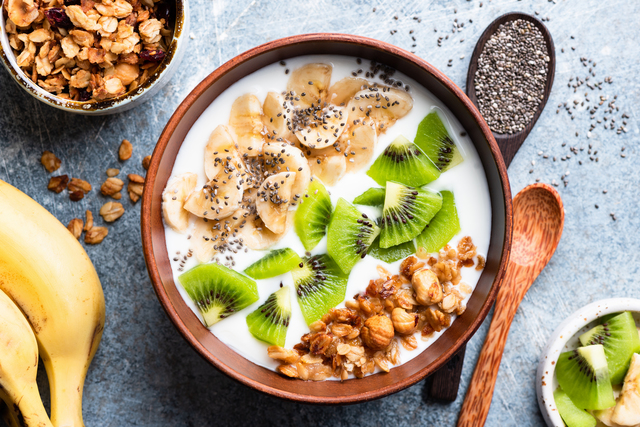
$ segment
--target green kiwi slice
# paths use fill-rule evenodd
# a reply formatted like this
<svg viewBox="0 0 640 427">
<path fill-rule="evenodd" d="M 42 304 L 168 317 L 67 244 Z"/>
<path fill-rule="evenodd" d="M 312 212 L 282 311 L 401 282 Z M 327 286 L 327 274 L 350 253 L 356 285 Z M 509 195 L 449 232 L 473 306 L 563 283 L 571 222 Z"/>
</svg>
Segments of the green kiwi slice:
<svg viewBox="0 0 640 427">
<path fill-rule="evenodd" d="M 241 310 L 257 301 L 259 297 L 256 284 L 253 280 L 226 267 L 215 263 L 197 265 L 179 276 L 179 281 L 202 314 L 205 326 L 209 327 L 221 320 Z"/>
<path fill-rule="evenodd" d="M 408 257 L 416 253 L 416 248 L 412 240 L 398 245 L 387 248 L 381 248 L 379 245 L 379 239 L 376 239 L 372 244 L 369 249 L 368 255 L 387 263 L 391 263 Z"/>
<path fill-rule="evenodd" d="M 290 292 L 290 288 L 286 286 L 271 294 L 263 304 L 247 316 L 246 320 L 250 333 L 258 339 L 273 345 L 284 346 L 285 344 L 287 331 L 291 315 Z"/>
<path fill-rule="evenodd" d="M 561 353 L 556 364 L 556 376 L 559 384 L 578 408 L 596 410 L 605 409 L 615 405 L 615 401 L 610 380 L 610 376 L 603 345 L 589 345 L 572 351 Z"/>
<path fill-rule="evenodd" d="M 356 208 L 343 198 L 339 198 L 337 204 L 327 228 L 327 252 L 333 259 L 344 273 L 348 274 L 356 263 L 362 258 L 366 256 L 368 249 L 380 232 L 380 228 L 367 215 L 362 213 Z"/>
<path fill-rule="evenodd" d="M 300 203 L 295 213 L 294 222 L 294 228 L 303 245 L 307 251 L 311 251 L 323 238 L 332 213 L 332 206 L 330 196 L 327 190 L 319 179 L 314 178 L 307 188 L 305 195 L 300 199 Z"/>
<path fill-rule="evenodd" d="M 286 248 L 282 249 L 276 249 L 271 251 L 265 256 L 248 267 L 243 272 L 254 279 L 265 279 L 281 275 L 290 271 L 297 265 L 302 262 L 301 258 L 290 248 Z"/>
<path fill-rule="evenodd" d="M 308 325 L 319 319 L 331 309 L 344 300 L 345 296 L 348 277 L 328 254 L 304 257 L 302 267 L 298 267 L 292 270 L 292 274 L 302 313 L 305 320 Z"/>
<path fill-rule="evenodd" d="M 354 204 L 372 206 L 381 206 L 384 204 L 385 190 L 384 188 L 370 188 L 360 195 L 356 197 L 353 201 Z"/>
<path fill-rule="evenodd" d="M 441 118 L 435 109 L 425 117 L 418 126 L 417 133 L 414 142 L 426 155 L 442 173 L 464 161 L 456 144 L 450 136 Z"/>
<path fill-rule="evenodd" d="M 442 248 L 461 230 L 453 193 L 449 191 L 441 191 L 442 199 L 442 207 L 431 221 L 427 224 L 425 228 L 416 238 L 416 243 L 418 247 L 423 247 L 428 252 L 437 252 Z"/>
<path fill-rule="evenodd" d="M 597 421 L 593 416 L 583 409 L 578 408 L 571 400 L 569 396 L 559 387 L 554 393 L 554 399 L 558 412 L 562 419 L 568 427 L 594 427 L 597 425 Z"/>
<path fill-rule="evenodd" d="M 634 319 L 630 312 L 623 312 L 607 319 L 600 325 L 593 328 L 579 337 L 579 339 L 582 345 L 588 345 L 599 344 L 603 345 L 608 365 L 612 385 L 621 384 L 629 367 L 633 354 L 640 351 L 640 340 Z"/>
<path fill-rule="evenodd" d="M 409 187 L 393 182 L 386 182 L 385 199 L 382 216 L 379 220 L 381 230 L 379 243 L 381 248 L 388 248 L 412 240 L 423 231 L 427 223 L 435 216 L 442 206 L 442 195 L 424 189 Z"/>
<path fill-rule="evenodd" d="M 398 136 L 383 152 L 374 162 L 366 174 L 371 177 L 380 185 L 384 185 L 388 181 L 392 181 L 415 187 L 421 186 L 437 179 L 440 175 L 440 171 L 418 146 L 402 136 Z"/>
</svg>

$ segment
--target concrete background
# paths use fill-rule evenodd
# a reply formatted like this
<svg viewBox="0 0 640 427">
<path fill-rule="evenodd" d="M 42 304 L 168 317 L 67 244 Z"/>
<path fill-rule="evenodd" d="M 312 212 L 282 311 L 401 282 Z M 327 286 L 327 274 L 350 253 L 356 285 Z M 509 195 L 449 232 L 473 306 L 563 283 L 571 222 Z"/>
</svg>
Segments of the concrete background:
<svg viewBox="0 0 640 427">
<path fill-rule="evenodd" d="M 191 39 L 180 71 L 154 100 L 120 115 L 90 118 L 61 112 L 37 102 L 18 87 L 4 69 L 0 74 L 0 177 L 34 197 L 64 223 L 75 217 L 82 217 L 86 208 L 96 213 L 105 200 L 97 190 L 108 167 L 120 168 L 125 173 L 142 173 L 141 159 L 152 152 L 156 140 L 175 108 L 199 81 L 224 62 L 250 48 L 273 39 L 300 33 L 327 31 L 353 33 L 381 39 L 417 53 L 442 70 L 463 88 L 469 59 L 477 39 L 488 24 L 498 16 L 511 11 L 538 12 L 552 33 L 557 49 L 556 81 L 545 111 L 508 170 L 514 194 L 538 177 L 542 182 L 557 183 L 566 207 L 565 231 L 558 250 L 525 299 L 513 324 L 498 378 L 487 426 L 535 426 L 544 424 L 535 398 L 534 377 L 539 354 L 552 330 L 574 310 L 597 299 L 638 294 L 640 218 L 637 207 L 639 173 L 638 123 L 640 50 L 638 46 L 640 3 L 634 0 L 534 0 L 375 1 L 191 0 Z M 488 325 L 487 321 L 469 344 L 459 397 L 452 405 L 427 401 L 421 384 L 375 402 L 345 407 L 315 407 L 285 402 L 257 393 L 231 380 L 204 362 L 185 342 L 169 322 L 156 299 L 145 269 L 139 234 L 140 203 L 133 205 L 124 197 L 125 216 L 109 228 L 109 236 L 101 245 L 86 248 L 102 280 L 107 302 L 107 328 L 85 385 L 84 412 L 86 426 L 324 425 L 339 426 L 426 425 L 454 425 Z M 60 172 L 88 180 L 97 188 L 78 204 L 46 190 L 48 175 L 39 162 L 41 151 L 52 150 L 63 160 Z M 563 109 L 556 115 L 557 104 L 583 100 L 587 91 L 593 104 L 597 96 L 617 97 L 616 125 L 622 124 L 621 113 L 628 114 L 627 133 L 618 134 L 598 124 L 587 139 L 591 116 L 580 103 L 573 120 Z M 612 83 L 595 90 L 567 87 L 570 77 L 587 77 L 581 56 L 597 62 L 595 81 L 611 75 Z M 133 158 L 123 164 L 117 160 L 117 149 L 123 137 L 135 144 Z M 465 23 L 460 32 L 451 33 L 454 18 Z M 588 143 L 597 151 L 598 163 L 589 160 Z M 612 117 L 600 108 L 594 120 Z M 437 38 L 447 36 L 441 47 L 437 47 Z M 560 179 L 568 172 L 566 188 Z"/>
</svg>

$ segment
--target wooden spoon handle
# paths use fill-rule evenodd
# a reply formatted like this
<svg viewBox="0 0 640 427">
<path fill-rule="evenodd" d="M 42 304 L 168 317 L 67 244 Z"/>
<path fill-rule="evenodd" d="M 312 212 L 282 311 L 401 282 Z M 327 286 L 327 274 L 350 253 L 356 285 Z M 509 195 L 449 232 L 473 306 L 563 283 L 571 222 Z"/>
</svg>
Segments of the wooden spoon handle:
<svg viewBox="0 0 640 427">
<path fill-rule="evenodd" d="M 484 425 L 489 411 L 499 368 L 506 343 L 510 327 L 522 298 L 520 288 L 528 289 L 528 286 L 520 284 L 516 285 L 516 280 L 530 280 L 517 273 L 519 269 L 516 265 L 510 265 L 497 298 L 494 314 L 488 333 L 483 346 L 461 410 L 457 425 L 459 427 L 478 427 Z"/>
</svg>

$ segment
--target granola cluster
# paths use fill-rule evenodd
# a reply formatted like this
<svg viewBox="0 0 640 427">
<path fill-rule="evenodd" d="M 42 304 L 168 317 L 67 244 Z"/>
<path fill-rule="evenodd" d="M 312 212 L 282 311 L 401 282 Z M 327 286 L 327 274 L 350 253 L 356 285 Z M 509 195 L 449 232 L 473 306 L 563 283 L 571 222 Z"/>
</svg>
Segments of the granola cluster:
<svg viewBox="0 0 640 427">
<path fill-rule="evenodd" d="M 155 71 L 159 64 L 165 57 L 173 33 L 170 4 L 154 0 L 5 0 L 6 26 L 9 42 L 15 54 L 18 66 L 36 83 L 45 90 L 62 98 L 78 101 L 102 101 L 122 95 L 141 86 Z"/>
<path fill-rule="evenodd" d="M 388 372 L 391 366 L 400 364 L 400 345 L 408 351 L 418 348 L 417 336 L 427 339 L 451 324 L 453 314 L 460 315 L 465 311 L 464 297 L 472 292 L 472 288 L 461 280 L 461 268 L 475 267 L 480 271 L 484 266 L 484 258 L 476 253 L 476 248 L 469 236 L 460 240 L 457 249 L 447 245 L 434 257 L 419 250 L 420 259 L 415 256 L 408 257 L 401 263 L 399 274 L 392 274 L 381 266 L 377 267 L 379 278 L 370 281 L 364 293 L 359 293 L 345 303 L 345 308 L 333 308 L 322 319 L 310 324 L 310 332 L 302 336 L 301 342 L 290 349 L 274 346 L 268 348 L 268 356 L 281 362 L 276 371 L 286 376 L 306 380 L 321 381 L 333 376 L 345 381 L 352 374 L 359 379 L 378 370 Z"/>
</svg>

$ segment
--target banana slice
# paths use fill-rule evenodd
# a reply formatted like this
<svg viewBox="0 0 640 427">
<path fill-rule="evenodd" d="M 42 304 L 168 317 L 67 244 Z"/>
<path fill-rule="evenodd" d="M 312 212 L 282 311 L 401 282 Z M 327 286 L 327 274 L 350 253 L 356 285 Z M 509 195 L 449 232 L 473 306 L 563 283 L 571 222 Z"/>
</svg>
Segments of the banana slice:
<svg viewBox="0 0 640 427">
<path fill-rule="evenodd" d="M 219 125 L 212 133 L 205 148 L 204 160 L 205 174 L 210 181 L 215 177 L 225 168 L 229 167 L 230 161 L 234 160 L 238 163 L 238 154 L 235 143 L 227 127 L 223 125 Z"/>
<path fill-rule="evenodd" d="M 257 195 L 256 202 L 257 213 L 263 221 L 268 229 L 277 234 L 281 234 L 286 230 L 286 226 L 288 209 L 292 201 L 293 195 L 292 190 L 297 173 L 293 172 L 282 172 L 274 175 L 271 175 L 265 179 Z"/>
<path fill-rule="evenodd" d="M 257 97 L 252 94 L 245 94 L 236 99 L 232 105 L 230 115 L 229 124 L 236 136 L 239 151 L 243 155 L 254 156 L 258 155 L 264 142 L 264 138 L 263 134 L 264 128 L 262 116 L 262 107 Z"/>
<path fill-rule="evenodd" d="M 317 63 L 312 63 L 304 66 L 293 71 L 287 85 L 287 91 L 293 96 L 292 100 L 297 108 L 305 109 L 309 108 L 313 105 L 323 107 L 326 101 L 332 73 L 332 66 L 327 64 Z"/>
<path fill-rule="evenodd" d="M 242 163 L 230 162 L 229 166 L 224 168 L 216 177 L 203 186 L 200 190 L 192 192 L 186 199 L 184 203 L 184 209 L 201 218 L 214 219 L 220 219 L 228 216 L 238 209 L 243 196 L 244 187 L 247 174 L 242 167 Z"/>
<path fill-rule="evenodd" d="M 170 179 L 163 193 L 163 200 L 162 207 L 165 223 L 178 232 L 183 233 L 187 230 L 189 223 L 189 212 L 184 209 L 185 200 L 189 194 L 193 192 L 197 182 L 197 175 L 193 173 L 184 173 Z"/>
<path fill-rule="evenodd" d="M 355 95 L 357 93 L 373 85 L 366 80 L 361 78 L 351 77 L 346 77 L 332 85 L 329 90 L 328 102 L 338 106 L 346 105 Z"/>
<path fill-rule="evenodd" d="M 630 366 L 625 377 L 621 393 L 612 415 L 611 421 L 622 426 L 635 426 L 640 424 L 640 354 L 633 354 Z"/>
<path fill-rule="evenodd" d="M 197 218 L 191 239 L 191 247 L 198 262 L 210 262 L 216 254 L 228 251 L 235 251 L 242 248 L 242 244 L 240 235 L 249 214 L 246 209 L 241 208 L 226 218 L 217 220 L 210 220 L 203 218 Z"/>
<path fill-rule="evenodd" d="M 383 133 L 399 119 L 405 116 L 413 108 L 413 100 L 410 94 L 403 90 L 386 87 L 372 87 L 359 92 L 355 96 L 348 104 L 349 119 L 354 124 L 361 122 L 368 123 L 371 119 L 375 124 L 377 133 Z"/>
<path fill-rule="evenodd" d="M 371 125 L 361 123 L 351 127 L 343 133 L 340 139 L 340 144 L 343 150 L 346 161 L 347 172 L 354 172 L 359 170 L 368 165 L 373 157 L 376 143 L 377 143 L 377 135 L 376 131 Z"/>
<path fill-rule="evenodd" d="M 268 229 L 263 221 L 258 215 L 254 213 L 247 216 L 247 220 L 240 232 L 240 235 L 243 240 L 243 243 L 249 248 L 255 250 L 263 250 L 272 246 L 283 238 L 292 226 L 293 222 L 293 217 L 296 211 L 289 211 L 287 215 L 286 227 L 283 233 L 277 234 Z"/>
<path fill-rule="evenodd" d="M 270 141 L 276 141 L 280 142 L 284 140 L 292 142 L 295 138 L 292 121 L 293 113 L 293 103 L 288 106 L 284 96 L 275 92 L 269 92 L 267 95 L 263 104 L 263 122 L 267 130 L 266 139 Z"/>
<path fill-rule="evenodd" d="M 309 163 L 312 174 L 318 177 L 325 184 L 331 186 L 335 185 L 345 174 L 347 169 L 347 163 L 346 158 L 342 155 L 322 156 L 309 157 Z"/>
<path fill-rule="evenodd" d="M 265 169 L 272 174 L 283 172 L 296 172 L 295 179 L 292 190 L 292 203 L 296 203 L 297 197 L 301 196 L 306 189 L 310 181 L 311 171 L 304 153 L 299 149 L 286 143 L 266 143 L 263 147 L 263 152 Z"/>
<path fill-rule="evenodd" d="M 295 134 L 300 143 L 310 148 L 319 149 L 330 146 L 335 143 L 345 129 L 349 118 L 347 108 L 330 105 L 324 108 L 310 109 L 302 112 L 298 111 L 294 126 L 296 130 Z"/>
</svg>

